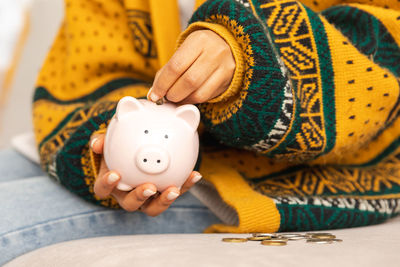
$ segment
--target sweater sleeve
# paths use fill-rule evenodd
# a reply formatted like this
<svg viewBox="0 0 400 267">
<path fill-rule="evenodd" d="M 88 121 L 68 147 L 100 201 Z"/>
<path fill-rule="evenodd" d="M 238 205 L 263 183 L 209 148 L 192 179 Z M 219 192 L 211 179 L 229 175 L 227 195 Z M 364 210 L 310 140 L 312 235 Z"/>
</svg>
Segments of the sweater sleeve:
<svg viewBox="0 0 400 267">
<path fill-rule="evenodd" d="M 306 6 L 299 1 L 261 0 L 217 0 L 205 2 L 194 14 L 186 31 L 181 35 L 180 42 L 193 31 L 200 28 L 213 30 L 228 42 L 234 54 L 237 66 L 232 83 L 226 92 L 216 99 L 200 105 L 204 125 L 220 142 L 229 146 L 251 150 L 276 159 L 283 159 L 299 163 L 315 160 L 325 163 L 354 163 L 359 157 L 347 158 L 349 153 L 362 149 L 386 134 L 377 153 L 381 152 L 398 138 L 399 132 L 393 124 L 399 116 L 400 34 L 400 14 L 397 1 L 386 1 L 384 5 L 369 5 L 369 1 L 334 5 L 319 12 Z"/>
<path fill-rule="evenodd" d="M 83 1 L 65 1 L 65 18 L 38 76 L 34 97 L 33 110 L 34 129 L 42 167 L 50 176 L 58 181 L 71 191 L 88 200 L 101 205 L 116 207 L 116 202 L 111 198 L 103 200 L 97 199 L 93 192 L 93 186 L 100 159 L 89 151 L 89 141 L 92 134 L 98 131 L 105 131 L 107 125 L 114 113 L 117 101 L 124 96 L 145 97 L 158 65 L 151 30 L 149 14 L 146 10 L 126 10 L 121 1 L 113 0 Z"/>
</svg>

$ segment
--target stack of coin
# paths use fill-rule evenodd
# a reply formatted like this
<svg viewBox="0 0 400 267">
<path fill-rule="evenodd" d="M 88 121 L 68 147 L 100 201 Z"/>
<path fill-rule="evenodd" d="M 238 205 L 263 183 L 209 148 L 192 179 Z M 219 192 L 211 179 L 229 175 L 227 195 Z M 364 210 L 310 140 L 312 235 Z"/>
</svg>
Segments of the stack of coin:
<svg viewBox="0 0 400 267">
<path fill-rule="evenodd" d="M 328 233 L 307 233 L 307 243 L 327 244 L 330 244 L 336 242 L 341 242 L 344 241 L 340 239 L 336 239 L 336 236 L 332 234 Z"/>
<path fill-rule="evenodd" d="M 223 238 L 222 241 L 224 242 L 237 243 L 241 243 L 249 241 L 261 241 L 261 245 L 274 246 L 283 246 L 287 245 L 288 241 L 304 240 L 308 243 L 321 244 L 331 244 L 337 242 L 342 242 L 342 239 L 337 239 L 335 235 L 328 233 L 308 233 L 304 234 L 296 233 L 253 233 L 252 236 L 245 238 Z"/>
</svg>

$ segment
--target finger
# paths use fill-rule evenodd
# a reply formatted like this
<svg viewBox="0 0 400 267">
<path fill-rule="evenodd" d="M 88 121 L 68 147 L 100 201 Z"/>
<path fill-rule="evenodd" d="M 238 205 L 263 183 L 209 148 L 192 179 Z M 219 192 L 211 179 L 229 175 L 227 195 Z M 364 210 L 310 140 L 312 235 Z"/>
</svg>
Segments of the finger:
<svg viewBox="0 0 400 267">
<path fill-rule="evenodd" d="M 229 86 L 231 80 L 227 81 L 227 76 L 221 68 L 214 72 L 214 73 L 202 86 L 180 102 L 178 104 L 194 104 L 203 103 L 219 95 L 225 91 Z"/>
<path fill-rule="evenodd" d="M 202 178 L 202 176 L 199 172 L 195 171 L 193 171 L 190 175 L 189 177 L 182 186 L 180 192 L 181 190 L 181 195 L 185 193 L 186 192 Z"/>
<path fill-rule="evenodd" d="M 166 98 L 170 101 L 175 102 L 181 101 L 187 97 L 192 93 L 198 89 L 212 76 L 214 71 L 218 68 L 220 61 L 213 60 L 208 54 L 202 53 L 199 57 L 188 69 L 183 75 L 179 77 L 177 81 L 173 84 L 166 94 Z"/>
<path fill-rule="evenodd" d="M 159 76 L 163 69 L 162 67 L 161 69 L 156 72 L 155 77 L 153 81 L 154 84 L 154 81 L 158 79 Z M 148 92 L 147 94 L 147 98 L 146 96 L 147 100 L 153 101 L 152 100 L 152 98 L 151 100 L 150 95 L 152 91 L 152 87 L 151 87 Z M 158 99 L 154 101 L 155 103 Z"/>
<path fill-rule="evenodd" d="M 167 92 L 170 88 L 176 81 L 195 61 L 200 55 L 202 51 L 202 46 L 200 41 L 194 38 L 190 38 L 188 37 L 178 49 L 167 63 L 161 70 L 159 75 L 155 79 L 152 87 L 149 93 L 149 98 L 154 102 L 161 98 L 165 96 Z"/>
<path fill-rule="evenodd" d="M 180 192 L 178 188 L 174 187 L 171 187 L 166 190 L 158 197 L 154 199 L 146 205 L 141 208 L 141 211 L 152 217 L 160 214 L 168 208 L 175 200 L 180 194 Z"/>
<path fill-rule="evenodd" d="M 102 154 L 103 152 L 104 142 L 105 134 L 94 134 L 91 138 L 90 142 L 90 146 L 94 153 L 98 154 Z"/>
<path fill-rule="evenodd" d="M 97 176 L 98 177 L 103 177 L 105 173 L 109 171 L 109 170 L 105 162 L 104 157 L 102 157 L 99 170 Z M 97 179 L 96 180 L 97 182 Z"/>
<path fill-rule="evenodd" d="M 147 199 L 157 193 L 157 188 L 152 184 L 144 184 L 137 187 L 133 190 L 128 193 L 115 189 L 111 194 L 115 197 L 122 208 L 128 211 L 133 211 L 137 210 L 140 206 L 142 206 Z"/>
<path fill-rule="evenodd" d="M 105 198 L 109 196 L 116 186 L 117 185 L 120 178 L 119 174 L 113 171 L 108 171 L 110 172 L 107 172 L 102 175 L 101 176 L 99 172 L 99 177 L 95 182 L 94 187 L 94 191 L 96 195 L 100 198 Z"/>
</svg>

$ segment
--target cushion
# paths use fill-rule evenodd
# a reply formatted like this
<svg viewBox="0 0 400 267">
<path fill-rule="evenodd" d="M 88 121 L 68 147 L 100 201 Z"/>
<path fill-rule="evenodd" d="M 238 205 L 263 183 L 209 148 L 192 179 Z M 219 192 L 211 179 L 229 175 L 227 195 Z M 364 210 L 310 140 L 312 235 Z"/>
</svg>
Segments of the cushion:
<svg viewBox="0 0 400 267">
<path fill-rule="evenodd" d="M 262 246 L 259 242 L 251 241 L 244 243 L 232 243 L 220 242 L 223 237 L 248 237 L 250 234 L 181 234 L 147 235 L 113 236 L 76 240 L 57 244 L 42 248 L 24 255 L 5 265 L 5 267 L 46 267 L 55 266 L 60 267 L 83 266 L 87 267 L 102 266 L 243 266 L 336 266 L 344 267 L 349 266 L 400 266 L 400 217 L 379 225 L 349 229 L 325 231 L 334 234 L 344 242 L 329 244 L 315 244 L 307 243 L 303 240 L 295 241 L 289 241 L 287 246 L 276 247 L 268 246 Z"/>
</svg>

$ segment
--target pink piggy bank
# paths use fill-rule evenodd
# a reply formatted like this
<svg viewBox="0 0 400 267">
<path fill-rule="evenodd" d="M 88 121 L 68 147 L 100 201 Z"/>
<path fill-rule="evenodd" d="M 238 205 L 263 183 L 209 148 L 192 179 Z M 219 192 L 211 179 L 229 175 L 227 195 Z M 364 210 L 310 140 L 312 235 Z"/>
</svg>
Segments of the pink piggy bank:
<svg viewBox="0 0 400 267">
<path fill-rule="evenodd" d="M 119 190 L 128 191 L 144 183 L 153 183 L 161 193 L 171 185 L 180 188 L 189 176 L 193 169 L 197 160 L 199 147 L 199 140 L 197 129 L 200 119 L 199 110 L 193 105 L 185 105 L 179 106 L 169 103 L 158 105 L 150 101 L 127 96 L 121 99 L 118 104 L 115 115 L 109 124 L 105 138 L 104 151 L 104 159 L 109 169 L 118 172 L 122 178 L 117 186 Z"/>
</svg>

